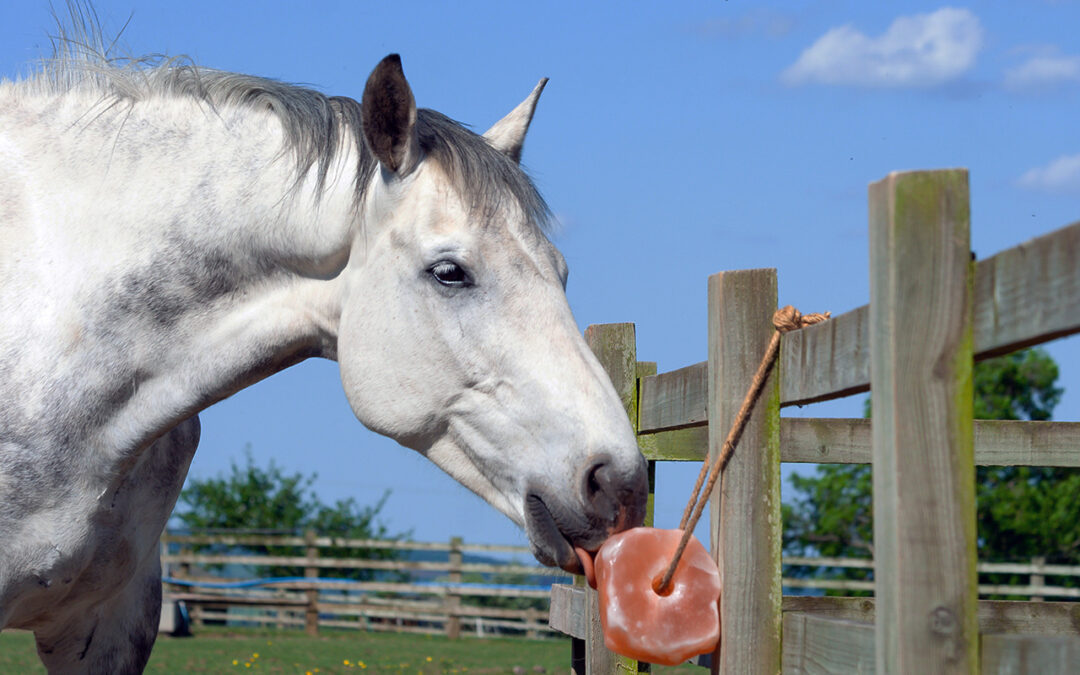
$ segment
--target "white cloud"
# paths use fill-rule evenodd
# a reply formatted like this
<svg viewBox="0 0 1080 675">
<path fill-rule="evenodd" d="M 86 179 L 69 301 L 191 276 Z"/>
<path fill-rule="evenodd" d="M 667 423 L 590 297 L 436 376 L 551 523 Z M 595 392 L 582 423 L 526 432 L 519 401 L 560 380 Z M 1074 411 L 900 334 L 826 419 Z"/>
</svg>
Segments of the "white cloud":
<svg viewBox="0 0 1080 675">
<path fill-rule="evenodd" d="M 967 9 L 943 8 L 932 13 L 898 17 L 881 36 L 870 37 L 850 25 L 831 29 L 803 52 L 795 63 L 784 71 L 781 78 L 788 84 L 822 84 L 873 87 L 925 87 L 939 85 L 955 79 L 971 68 L 982 45 L 982 29 L 978 18 Z"/>
<path fill-rule="evenodd" d="M 1058 54 L 1055 48 L 1044 53 L 1036 55 L 1019 65 L 1005 71 L 1004 80 L 1006 87 L 1016 90 L 1045 89 L 1064 84 L 1080 83 L 1080 56 L 1066 56 Z"/>
<path fill-rule="evenodd" d="M 1023 188 L 1040 191 L 1060 193 L 1080 193 L 1080 154 L 1059 157 L 1043 167 L 1032 168 L 1026 172 L 1018 179 L 1017 184 Z"/>
</svg>

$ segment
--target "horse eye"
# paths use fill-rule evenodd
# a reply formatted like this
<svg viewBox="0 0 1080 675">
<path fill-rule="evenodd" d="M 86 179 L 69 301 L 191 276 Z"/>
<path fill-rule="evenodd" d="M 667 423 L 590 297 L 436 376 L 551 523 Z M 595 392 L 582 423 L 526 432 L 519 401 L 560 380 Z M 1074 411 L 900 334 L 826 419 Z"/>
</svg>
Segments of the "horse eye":
<svg viewBox="0 0 1080 675">
<path fill-rule="evenodd" d="M 463 268 L 457 264 L 449 261 L 441 261 L 433 265 L 429 270 L 430 274 L 440 283 L 446 286 L 453 287 L 466 287 L 472 285 L 472 281 Z"/>
</svg>

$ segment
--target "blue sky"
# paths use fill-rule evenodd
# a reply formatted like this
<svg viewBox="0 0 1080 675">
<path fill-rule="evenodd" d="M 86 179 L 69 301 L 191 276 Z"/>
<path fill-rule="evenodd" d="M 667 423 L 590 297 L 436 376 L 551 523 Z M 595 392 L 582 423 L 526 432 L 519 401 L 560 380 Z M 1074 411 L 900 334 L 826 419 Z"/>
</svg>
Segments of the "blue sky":
<svg viewBox="0 0 1080 675">
<path fill-rule="evenodd" d="M 971 171 L 973 246 L 980 258 L 1080 219 L 1080 2 L 987 2 L 978 4 L 813 2 L 531 3 L 493 2 L 160 2 L 101 0 L 95 4 L 107 32 L 128 24 L 121 41 L 132 54 L 185 54 L 201 65 L 308 84 L 331 94 L 359 97 L 369 71 L 386 53 L 399 52 L 419 105 L 435 108 L 482 131 L 525 96 L 540 76 L 550 77 L 526 145 L 524 161 L 561 222 L 555 240 L 571 266 L 568 296 L 580 325 L 631 320 L 637 324 L 639 357 L 667 370 L 704 360 L 706 340 L 706 277 L 724 269 L 777 267 L 781 302 L 809 311 L 845 311 L 868 301 L 866 186 L 894 170 L 964 166 Z M 344 399 L 335 363 L 308 361 L 203 412 L 203 440 L 190 474 L 202 478 L 222 472 L 251 445 L 256 460 L 319 476 L 314 486 L 324 501 L 352 496 L 364 503 L 392 490 L 384 515 L 391 528 L 438 541 L 459 534 L 471 541 L 525 543 L 511 523 L 418 456 L 362 429 Z M 48 50 L 53 23 L 47 3 L 18 0 L 0 5 L 0 76 L 14 77 Z M 1080 338 L 1050 344 L 1066 392 L 1056 418 L 1080 421 Z M 657 524 L 674 528 L 696 466 L 662 470 Z M 857 416 L 863 404 L 860 397 L 791 413 L 824 416 Z"/>
</svg>

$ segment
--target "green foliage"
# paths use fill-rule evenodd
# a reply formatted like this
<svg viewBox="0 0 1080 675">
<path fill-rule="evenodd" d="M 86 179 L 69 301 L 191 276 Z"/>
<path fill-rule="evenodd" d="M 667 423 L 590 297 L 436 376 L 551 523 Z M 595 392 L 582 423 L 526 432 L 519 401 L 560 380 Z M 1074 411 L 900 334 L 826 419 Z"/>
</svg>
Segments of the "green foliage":
<svg viewBox="0 0 1080 675">
<path fill-rule="evenodd" d="M 979 558 L 986 561 L 1025 561 L 1037 556 L 1046 556 L 1048 563 L 1080 564 L 1080 475 L 1077 469 L 1030 467 L 977 467 L 976 484 Z M 872 476 L 870 465 L 821 464 L 813 476 L 790 476 L 796 499 L 783 505 L 785 553 L 792 555 L 818 555 L 832 557 L 873 557 Z M 1049 420 L 1063 392 L 1056 385 L 1058 366 L 1044 350 L 1030 349 L 977 363 L 974 368 L 975 418 L 1006 420 Z M 815 568 L 793 568 L 787 572 L 793 576 L 819 575 L 826 578 L 871 579 L 868 569 L 819 570 Z M 1013 583 L 1017 581 L 1000 574 L 989 583 Z M 869 399 L 865 415 L 870 416 Z"/>
<path fill-rule="evenodd" d="M 189 479 L 179 498 L 179 502 L 186 508 L 174 515 L 190 530 L 245 530 L 254 531 L 301 532 L 310 516 L 321 507 L 308 492 L 314 480 L 314 475 L 306 477 L 299 473 L 287 475 L 271 460 L 268 469 L 256 466 L 249 447 L 245 451 L 245 466 L 239 466 L 232 461 L 228 475 L 205 479 Z"/>
<path fill-rule="evenodd" d="M 379 517 L 389 495 L 387 491 L 374 505 L 361 507 L 352 497 L 329 505 L 321 503 L 310 490 L 316 475 L 287 474 L 272 461 L 266 469 L 256 465 L 248 447 L 243 467 L 233 462 L 227 475 L 204 479 L 190 479 L 178 498 L 182 507 L 173 514 L 187 529 L 193 531 L 240 531 L 299 535 L 310 529 L 323 536 L 353 539 L 399 540 L 407 534 L 391 534 Z M 399 551 L 385 548 L 321 548 L 320 557 L 390 560 L 399 557 Z M 319 576 L 360 580 L 383 579 L 399 579 L 400 575 L 362 569 L 336 569 L 322 568 Z M 295 547 L 249 545 L 241 548 L 254 554 L 295 557 L 304 553 Z M 304 570 L 298 567 L 266 566 L 257 568 L 255 573 L 261 576 L 302 576 Z M 218 545 L 196 546 L 196 550 L 215 553 L 235 551 Z"/>
<path fill-rule="evenodd" d="M 976 419 L 1007 420 L 1028 420 L 1043 421 L 1051 419 L 1054 408 L 1060 400 L 1063 390 L 1054 386 L 1059 374 L 1057 365 L 1045 351 L 1040 349 L 1029 349 L 977 363 L 974 369 L 974 382 L 975 398 L 974 415 Z"/>
</svg>

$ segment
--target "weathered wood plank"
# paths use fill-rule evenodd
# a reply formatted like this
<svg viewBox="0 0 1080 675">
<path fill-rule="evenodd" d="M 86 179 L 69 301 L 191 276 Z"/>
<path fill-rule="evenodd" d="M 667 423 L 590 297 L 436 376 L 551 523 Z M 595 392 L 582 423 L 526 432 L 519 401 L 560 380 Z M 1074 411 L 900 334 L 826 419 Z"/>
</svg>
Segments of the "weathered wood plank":
<svg viewBox="0 0 1080 675">
<path fill-rule="evenodd" d="M 782 609 L 783 613 L 800 612 L 824 616 L 831 618 L 868 623 L 873 623 L 875 619 L 875 603 L 873 598 L 861 597 L 843 597 L 799 596 L 785 595 L 782 599 Z"/>
<path fill-rule="evenodd" d="M 942 171 L 895 173 L 870 186 L 871 361 L 873 424 L 874 541 L 876 553 L 877 671 L 881 673 L 973 673 L 978 665 L 972 374 L 973 356 L 972 325 L 973 266 L 970 253 L 968 178 L 966 169 Z"/>
<path fill-rule="evenodd" d="M 1042 602 L 991 600 L 979 600 L 978 605 L 979 628 L 982 633 L 1036 633 L 1044 635 L 1065 635 L 1080 636 L 1080 602 Z"/>
<path fill-rule="evenodd" d="M 1080 423 L 1070 422 L 1042 422 L 977 420 L 974 424 L 976 461 L 978 465 L 1008 465 L 1073 467 L 1080 466 Z"/>
<path fill-rule="evenodd" d="M 649 527 L 654 527 L 655 501 L 656 469 L 656 461 L 645 453 L 639 442 L 639 446 L 647 460 L 648 484 L 648 494 L 646 508 L 646 515 L 642 526 Z M 638 361 L 636 369 L 637 380 L 640 387 L 641 378 L 657 374 L 657 362 L 646 362 Z M 640 389 L 637 390 L 637 400 L 640 404 Z"/>
<path fill-rule="evenodd" d="M 723 640 L 712 664 L 714 673 L 779 673 L 781 665 L 781 539 L 779 429 L 779 390 L 775 373 L 766 385 L 741 438 L 740 444 L 723 474 L 719 494 L 712 495 L 713 551 L 720 569 L 723 592 L 720 603 Z M 709 370 L 709 459 L 719 456 L 726 435 L 739 410 L 761 358 L 774 332 L 771 320 L 777 301 L 776 270 L 763 269 L 721 273 L 710 277 L 708 286 Z"/>
<path fill-rule="evenodd" d="M 975 347 L 977 358 L 985 358 L 1080 331 L 1080 221 L 1001 252 L 978 263 L 975 280 Z"/>
<path fill-rule="evenodd" d="M 646 458 L 650 460 L 681 461 L 703 461 L 707 455 L 708 443 L 708 427 L 694 427 L 670 430 L 648 435 L 639 435 L 638 439 L 639 447 Z"/>
<path fill-rule="evenodd" d="M 975 465 L 1080 467 L 1080 422 L 1047 422 L 974 420 Z M 804 463 L 871 463 L 871 428 L 869 419 L 781 418 L 781 458 L 783 462 Z M 691 456 L 690 437 L 696 429 L 676 432 L 665 432 L 648 438 L 662 439 L 671 434 L 686 434 L 688 438 L 677 445 L 672 441 L 657 444 L 661 452 Z"/>
<path fill-rule="evenodd" d="M 782 462 L 825 463 L 837 463 L 842 464 L 871 462 L 871 427 L 869 419 L 789 418 L 782 418 L 780 428 Z"/>
<path fill-rule="evenodd" d="M 1080 332 L 1080 246 L 1080 221 L 985 259 L 976 264 L 974 302 L 974 353 L 976 361 Z M 780 366 L 782 371 L 781 406 L 800 405 L 852 395 L 869 389 L 869 305 L 864 305 L 820 324 L 787 334 L 781 346 Z M 707 400 L 707 364 L 703 362 L 642 381 L 641 432 L 645 433 L 705 424 L 704 404 Z"/>
<path fill-rule="evenodd" d="M 783 616 L 784 635 L 783 672 L 798 675 L 845 673 L 875 673 L 875 632 L 873 624 L 799 612 L 788 612 Z M 981 636 L 981 666 L 979 671 L 985 675 L 1029 673 L 1043 675 L 1072 675 L 1080 662 L 1080 635 L 1034 635 L 989 633 Z"/>
<path fill-rule="evenodd" d="M 646 433 L 706 424 L 708 400 L 707 385 L 708 363 L 702 362 L 687 367 L 641 379 L 641 406 L 639 416 L 639 431 Z"/>
<path fill-rule="evenodd" d="M 784 642 L 783 647 L 783 673 L 794 675 L 832 675 L 838 673 L 857 675 L 873 673 L 875 669 L 875 632 L 873 624 L 794 612 L 790 612 L 783 615 Z"/>
<path fill-rule="evenodd" d="M 977 604 L 978 625 L 981 633 L 1006 633 L 1080 636 L 1080 602 L 1043 602 L 980 600 Z M 783 612 L 805 612 L 837 618 L 870 623 L 875 620 L 875 598 L 824 597 L 804 596 L 783 596 Z"/>
<path fill-rule="evenodd" d="M 632 323 L 592 324 L 585 329 L 584 339 L 609 377 L 626 410 L 633 406 L 637 388 L 637 371 L 635 325 Z M 636 419 L 636 414 L 629 419 Z"/>
<path fill-rule="evenodd" d="M 781 388 L 781 405 L 799 405 L 816 401 L 842 397 L 869 390 L 870 362 L 869 307 L 864 305 L 819 324 L 786 334 L 781 347 L 780 366 L 783 377 Z M 820 311 L 815 307 L 805 311 Z"/>
<path fill-rule="evenodd" d="M 636 340 L 634 323 L 590 325 L 585 332 L 585 340 L 610 378 L 636 432 L 639 402 L 638 372 L 639 366 L 636 357 Z M 591 675 L 619 675 L 626 672 L 637 672 L 639 668 L 635 660 L 615 654 L 605 647 L 599 612 L 599 600 L 597 592 L 590 588 L 584 588 L 588 619 L 586 646 L 586 671 Z"/>
<path fill-rule="evenodd" d="M 991 634 L 982 636 L 981 651 L 982 666 L 981 671 L 984 675 L 1011 675 L 1021 673 L 1028 673 L 1042 675 L 1074 675 L 1080 667 L 1080 637 L 1072 636 L 1010 635 L 995 635 Z"/>
<path fill-rule="evenodd" d="M 586 612 L 585 588 L 580 586 L 573 586 L 565 584 L 557 584 L 552 586 L 549 610 L 549 626 L 553 629 L 577 639 L 584 640 L 588 635 L 588 618 Z"/>
</svg>

